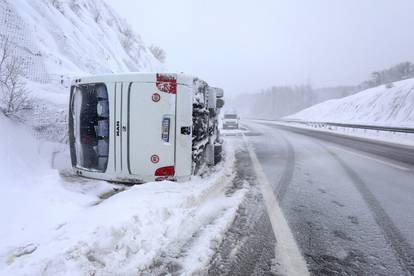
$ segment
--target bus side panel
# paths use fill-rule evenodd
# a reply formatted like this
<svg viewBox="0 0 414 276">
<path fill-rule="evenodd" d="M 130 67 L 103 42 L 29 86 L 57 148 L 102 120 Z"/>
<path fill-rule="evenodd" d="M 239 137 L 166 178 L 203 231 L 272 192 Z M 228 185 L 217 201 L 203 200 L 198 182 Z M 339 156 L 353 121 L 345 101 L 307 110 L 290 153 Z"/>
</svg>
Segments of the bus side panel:
<svg viewBox="0 0 414 276">
<path fill-rule="evenodd" d="M 177 180 L 186 180 L 191 176 L 192 172 L 192 135 L 191 131 L 192 129 L 192 109 L 193 93 L 192 88 L 184 85 L 178 85 L 177 90 L 177 101 L 176 136 L 176 174 Z M 189 128 L 190 132 L 186 132 Z"/>
</svg>

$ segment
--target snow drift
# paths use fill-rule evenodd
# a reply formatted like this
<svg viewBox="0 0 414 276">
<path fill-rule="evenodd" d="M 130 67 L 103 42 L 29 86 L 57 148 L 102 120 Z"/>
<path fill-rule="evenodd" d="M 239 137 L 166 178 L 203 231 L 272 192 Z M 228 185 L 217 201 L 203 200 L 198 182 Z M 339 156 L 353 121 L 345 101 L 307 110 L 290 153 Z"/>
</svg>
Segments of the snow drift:
<svg viewBox="0 0 414 276">
<path fill-rule="evenodd" d="M 44 142 L 39 142 L 23 124 L 17 124 L 0 114 L 0 124 L 2 132 L 0 140 L 0 154 L 1 158 L 0 167 L 0 190 L 0 219 L 1 223 L 0 234 L 0 258 L 4 256 L 4 251 L 16 246 L 33 244 L 34 240 L 40 240 L 48 237 L 49 233 L 45 230 L 55 227 L 63 220 L 67 219 L 81 209 L 82 205 L 98 199 L 97 197 L 86 193 L 82 196 L 64 188 L 65 183 L 59 175 L 58 171 L 52 169 L 50 155 Z M 100 191 L 108 190 L 109 183 L 96 183 L 96 187 L 100 184 Z"/>
<path fill-rule="evenodd" d="M 227 185 L 231 185 L 234 174 L 234 153 L 228 150 L 226 161 L 213 173 L 202 178 L 198 177 L 189 182 L 179 183 L 165 181 L 129 187 L 98 181 L 60 175 L 57 170 L 52 169 L 48 144 L 35 139 L 28 128 L 0 115 L 0 125 L 3 133 L 0 139 L 0 154 L 2 158 L 0 165 L 0 222 L 0 275 L 132 275 L 144 273 L 157 274 L 163 268 L 158 265 L 174 265 L 187 274 L 191 274 L 206 265 L 233 219 L 246 190 L 242 189 L 231 195 L 226 194 Z M 119 189 L 119 193 L 114 193 L 114 188 Z"/>
<path fill-rule="evenodd" d="M 351 96 L 346 97 L 341 99 L 331 100 L 318 104 L 287 117 L 284 119 L 290 119 L 308 121 L 365 124 L 371 124 L 389 126 L 397 126 L 414 127 L 414 78 L 402 81 L 396 82 L 391 85 L 382 85 L 374 88 L 368 89 Z"/>
</svg>

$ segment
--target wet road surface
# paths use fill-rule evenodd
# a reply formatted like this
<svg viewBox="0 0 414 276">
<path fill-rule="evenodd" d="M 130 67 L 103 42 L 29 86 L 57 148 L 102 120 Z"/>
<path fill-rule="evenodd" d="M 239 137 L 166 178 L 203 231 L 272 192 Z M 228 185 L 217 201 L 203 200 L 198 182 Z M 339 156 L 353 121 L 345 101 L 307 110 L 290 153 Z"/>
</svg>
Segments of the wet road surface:
<svg viewBox="0 0 414 276">
<path fill-rule="evenodd" d="M 266 177 L 273 189 L 311 274 L 316 275 L 414 275 L 414 149 L 380 143 L 367 142 L 363 139 L 352 139 L 346 137 L 249 121 L 244 123 L 248 130 L 245 135 L 248 143 L 252 145 Z M 215 257 L 216 266 L 222 270 L 209 270 L 210 274 L 218 273 L 232 275 L 250 275 L 252 265 L 245 266 L 246 261 L 256 254 L 263 256 L 260 244 L 271 243 L 277 244 L 276 239 L 271 237 L 272 232 L 268 222 L 269 218 L 263 215 L 263 208 L 258 196 L 257 207 L 247 204 L 244 213 L 252 213 L 252 209 L 257 210 L 258 215 L 251 219 L 254 226 L 243 226 L 251 230 L 234 234 L 240 223 L 235 219 L 232 238 L 230 233 Z M 269 250 L 259 265 L 263 268 L 257 275 L 273 273 L 277 270 L 265 270 L 274 262 L 274 251 Z M 230 247 L 234 251 L 247 252 L 230 261 L 222 256 L 229 256 Z M 260 237 L 249 246 L 236 247 L 238 241 L 255 238 Z M 246 169 L 245 177 L 251 177 L 250 182 L 254 184 L 254 173 Z M 229 269 L 236 266 L 238 270 Z M 255 235 L 255 231 L 261 234 Z"/>
</svg>

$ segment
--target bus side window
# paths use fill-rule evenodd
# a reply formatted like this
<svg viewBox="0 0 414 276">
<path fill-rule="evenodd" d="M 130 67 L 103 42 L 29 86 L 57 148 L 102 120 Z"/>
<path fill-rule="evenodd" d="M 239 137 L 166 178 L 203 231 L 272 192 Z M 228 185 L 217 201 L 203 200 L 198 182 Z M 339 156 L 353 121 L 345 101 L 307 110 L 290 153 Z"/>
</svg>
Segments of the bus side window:
<svg viewBox="0 0 414 276">
<path fill-rule="evenodd" d="M 97 113 L 99 117 L 109 118 L 109 104 L 107 100 L 99 100 L 97 106 Z"/>
<path fill-rule="evenodd" d="M 109 106 L 108 95 L 105 86 L 99 84 L 96 88 L 96 96 L 98 100 L 96 108 L 97 116 L 99 117 L 98 122 L 96 128 L 96 134 L 98 138 L 97 152 L 98 158 L 98 162 L 97 166 L 99 170 L 103 171 L 106 167 L 108 161 L 109 145 L 108 141 L 109 137 Z"/>
</svg>

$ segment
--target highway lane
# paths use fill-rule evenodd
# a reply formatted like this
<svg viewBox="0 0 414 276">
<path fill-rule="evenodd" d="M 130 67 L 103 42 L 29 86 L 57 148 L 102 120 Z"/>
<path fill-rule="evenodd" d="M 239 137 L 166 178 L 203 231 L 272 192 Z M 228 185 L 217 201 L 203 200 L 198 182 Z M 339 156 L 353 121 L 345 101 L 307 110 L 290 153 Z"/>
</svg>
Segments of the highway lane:
<svg viewBox="0 0 414 276">
<path fill-rule="evenodd" d="M 245 123 L 249 130 L 257 135 L 247 135 L 247 140 L 253 147 L 266 176 L 272 186 L 291 229 L 311 272 L 316 275 L 414 275 L 414 153 L 411 148 L 406 148 L 380 142 L 374 143 L 359 138 L 351 139 L 346 137 L 284 127 L 250 121 Z"/>
<path fill-rule="evenodd" d="M 330 132 L 329 133 L 312 129 L 308 129 L 286 126 L 288 125 L 278 125 L 278 129 L 284 129 L 293 132 L 309 136 L 330 142 L 353 148 L 364 152 L 373 154 L 407 164 L 414 165 L 414 147 L 412 146 L 403 145 L 382 141 L 375 141 L 375 144 L 371 139 L 360 137 L 352 137 L 340 133 Z M 268 123 L 264 123 L 265 125 L 273 126 L 276 124 Z"/>
</svg>

